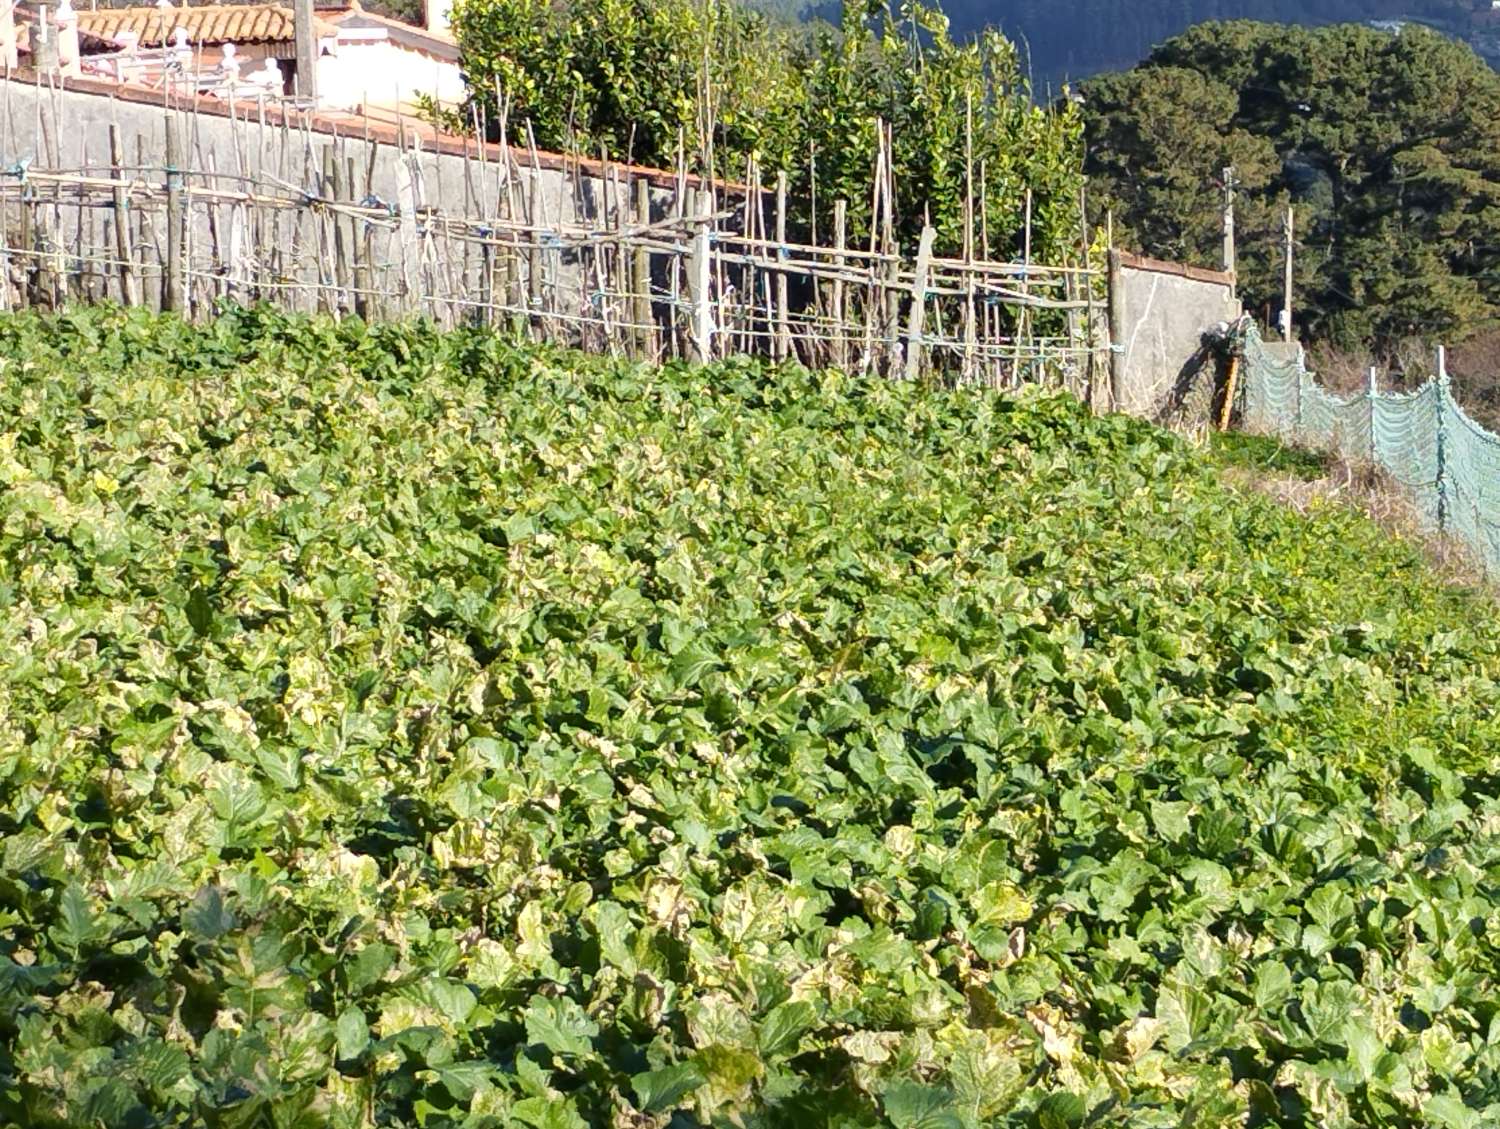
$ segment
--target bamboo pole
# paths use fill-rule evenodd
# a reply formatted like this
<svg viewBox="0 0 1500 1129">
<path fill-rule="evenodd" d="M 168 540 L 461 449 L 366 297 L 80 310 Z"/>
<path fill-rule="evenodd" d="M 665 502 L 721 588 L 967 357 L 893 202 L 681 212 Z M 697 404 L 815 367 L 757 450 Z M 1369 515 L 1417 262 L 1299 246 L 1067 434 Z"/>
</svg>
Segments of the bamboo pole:
<svg viewBox="0 0 1500 1129">
<path fill-rule="evenodd" d="M 1218 421 L 1218 430 L 1225 431 L 1229 429 L 1235 395 L 1237 390 L 1238 372 L 1240 358 L 1237 351 L 1230 355 L 1222 405 Z"/>
<path fill-rule="evenodd" d="M 84 250 L 86 226 L 88 230 L 90 248 L 92 252 L 95 212 L 91 209 L 86 209 L 83 194 L 77 196 L 75 211 L 74 242 L 74 260 L 82 264 L 80 273 L 78 298 L 86 303 L 96 298 L 93 281 L 96 274 L 92 253 L 86 256 Z M 88 168 L 87 144 L 88 130 L 79 130 L 79 169 L 86 173 Z"/>
<path fill-rule="evenodd" d="M 847 337 L 847 321 L 845 305 L 844 284 L 842 277 L 835 277 L 831 287 L 831 319 L 836 334 L 832 349 L 832 363 L 837 369 L 844 370 L 848 364 Z M 841 273 L 846 265 L 845 247 L 847 238 L 847 201 L 839 197 L 834 204 L 834 239 L 835 251 L 834 264 Z"/>
<path fill-rule="evenodd" d="M 966 385 L 975 378 L 975 345 L 978 339 L 978 330 L 975 326 L 974 231 L 974 95 L 966 94 L 963 106 L 963 266 L 963 355 L 959 364 L 960 377 Z"/>
<path fill-rule="evenodd" d="M 763 274 L 756 256 L 752 255 L 742 275 L 745 298 L 744 307 L 745 311 L 741 350 L 746 353 L 754 353 L 759 345 L 756 330 L 760 287 Z M 745 212 L 742 225 L 743 239 L 748 247 L 749 241 L 764 236 L 764 225 L 762 213 L 763 201 L 761 190 L 759 165 L 752 155 L 747 160 Z"/>
<path fill-rule="evenodd" d="M 979 164 L 980 187 L 979 192 L 980 259 L 988 263 L 990 257 L 989 220 L 987 185 L 987 163 L 982 158 Z M 984 338 L 987 345 L 999 346 L 1001 318 L 999 310 L 990 304 L 987 299 L 982 311 L 984 326 Z M 999 384 L 998 359 L 994 359 L 986 366 L 989 385 L 993 387 Z M 993 348 L 987 354 L 992 358 L 998 358 L 999 348 Z"/>
<path fill-rule="evenodd" d="M 141 266 L 141 291 L 144 303 L 154 312 L 160 312 L 165 280 L 162 275 L 162 261 L 159 234 L 147 208 L 131 208 L 129 214 L 136 226 L 135 241 Z M 143 172 L 147 167 L 144 135 L 136 134 L 136 168 Z M 151 285 L 145 285 L 149 266 L 153 280 Z"/>
<path fill-rule="evenodd" d="M 212 272 L 218 278 L 216 299 L 225 296 L 227 284 L 227 262 L 225 240 L 221 238 L 221 228 L 218 221 L 217 208 L 213 203 L 209 203 L 204 210 L 209 230 L 212 253 Z M 217 151 L 211 151 L 205 161 L 209 174 L 209 183 L 213 183 L 217 178 Z M 190 271 L 188 277 L 189 295 L 194 284 Z M 192 301 L 190 296 L 188 305 L 192 309 Z"/>
<path fill-rule="evenodd" d="M 1289 344 L 1293 341 L 1293 312 L 1294 260 L 1294 208 L 1289 205 L 1284 214 L 1284 262 L 1282 332 L 1284 343 Z"/>
<path fill-rule="evenodd" d="M 347 298 L 351 282 L 348 241 L 346 237 L 346 223 L 336 212 L 329 212 L 328 223 L 332 230 L 334 273 L 333 282 L 336 286 L 336 308 L 340 315 L 351 311 L 352 305 Z M 327 145 L 324 151 L 324 188 L 334 202 L 342 202 L 345 194 L 344 187 L 343 163 L 339 158 L 334 145 Z"/>
<path fill-rule="evenodd" d="M 634 317 L 639 354 L 644 359 L 655 360 L 657 352 L 654 329 L 650 328 L 653 320 L 651 296 L 651 258 L 649 249 L 638 243 L 633 253 L 634 259 L 632 274 Z M 650 183 L 643 177 L 635 181 L 635 216 L 638 225 L 645 226 L 650 223 Z"/>
<path fill-rule="evenodd" d="M 1094 302 L 1094 283 L 1091 275 L 1085 273 L 1081 278 L 1086 306 L 1084 333 L 1081 343 L 1087 348 L 1086 361 L 1087 401 L 1094 410 L 1099 409 L 1096 337 L 1096 314 Z M 1080 185 L 1080 215 L 1082 264 L 1087 269 L 1091 264 L 1091 242 L 1089 234 L 1087 192 L 1087 185 Z M 1078 344 L 1078 341 L 1070 341 L 1070 345 Z"/>
<path fill-rule="evenodd" d="M 487 314 L 487 299 L 484 286 L 486 271 L 486 245 L 481 242 L 478 248 L 479 267 L 476 280 L 474 266 L 475 248 L 469 239 L 462 239 L 462 264 L 459 274 L 459 285 L 463 297 L 459 312 L 462 318 L 483 324 Z M 475 184 L 475 166 L 479 160 L 483 145 L 475 128 L 475 154 L 471 157 L 469 151 L 469 133 L 464 133 L 462 180 L 464 217 L 484 215 L 484 209 Z M 475 279 L 476 293 L 472 298 L 469 289 L 471 279 Z M 482 185 L 482 170 L 479 179 Z"/>
<path fill-rule="evenodd" d="M 375 226 L 367 220 L 363 232 L 363 247 L 362 254 L 365 270 L 365 281 L 369 291 L 366 300 L 364 314 L 365 318 L 380 318 L 386 310 L 383 300 L 384 286 L 377 285 L 386 273 L 377 269 L 375 257 Z M 366 119 L 366 160 L 364 184 L 365 199 L 370 200 L 374 199 L 374 179 L 379 151 L 378 146 L 368 137 L 368 119 Z"/>
<path fill-rule="evenodd" d="M 776 309 L 777 323 L 775 356 L 777 360 L 786 360 L 792 355 L 793 347 L 789 316 L 789 286 L 786 271 L 778 269 L 776 281 Z M 783 170 L 777 173 L 776 188 L 775 220 L 778 264 L 786 258 L 788 177 Z"/>
<path fill-rule="evenodd" d="M 1021 290 L 1024 298 L 1029 301 L 1031 284 L 1030 272 L 1032 243 L 1032 190 L 1027 186 L 1024 198 L 1023 259 Z M 1021 383 L 1021 362 L 1024 349 L 1028 349 L 1032 338 L 1032 328 L 1029 307 L 1024 301 L 1019 314 L 1011 379 L 1014 387 Z"/>
<path fill-rule="evenodd" d="M 364 241 L 361 237 L 359 218 L 350 217 L 348 231 L 348 247 L 351 261 L 354 292 L 353 299 L 353 311 L 362 319 L 369 320 L 370 314 L 368 291 L 371 284 L 368 261 L 364 252 Z M 345 180 L 348 202 L 352 204 L 356 189 L 357 164 L 353 154 L 345 157 Z"/>
<path fill-rule="evenodd" d="M 51 195 L 51 207 L 42 207 L 37 228 L 38 252 L 48 252 L 41 261 L 44 265 L 44 290 L 48 307 L 56 310 L 61 304 L 60 294 L 66 284 L 59 269 L 61 257 L 58 253 L 62 236 L 60 211 L 61 185 L 54 180 Z M 57 150 L 60 144 L 57 86 L 55 77 L 49 79 L 46 103 L 49 113 L 39 113 L 42 128 L 43 156 L 54 168 L 61 164 Z"/>
<path fill-rule="evenodd" d="M 20 225 L 19 240 L 22 257 L 18 302 L 20 308 L 25 309 L 33 304 L 37 261 L 35 253 L 35 216 L 33 198 L 34 190 L 25 182 L 23 173 L 20 206 Z"/>
</svg>

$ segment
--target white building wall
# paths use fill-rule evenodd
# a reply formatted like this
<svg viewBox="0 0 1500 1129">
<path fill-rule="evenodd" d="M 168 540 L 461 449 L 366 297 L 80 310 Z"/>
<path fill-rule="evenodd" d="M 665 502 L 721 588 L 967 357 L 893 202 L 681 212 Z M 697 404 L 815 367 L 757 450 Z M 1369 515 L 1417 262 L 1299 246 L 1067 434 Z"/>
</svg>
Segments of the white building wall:
<svg viewBox="0 0 1500 1129">
<path fill-rule="evenodd" d="M 335 53 L 320 56 L 317 83 L 320 106 L 330 109 L 351 109 L 363 104 L 388 107 L 412 103 L 418 94 L 427 94 L 445 102 L 462 101 L 466 92 L 457 62 L 444 61 L 387 41 L 340 43 Z"/>
</svg>

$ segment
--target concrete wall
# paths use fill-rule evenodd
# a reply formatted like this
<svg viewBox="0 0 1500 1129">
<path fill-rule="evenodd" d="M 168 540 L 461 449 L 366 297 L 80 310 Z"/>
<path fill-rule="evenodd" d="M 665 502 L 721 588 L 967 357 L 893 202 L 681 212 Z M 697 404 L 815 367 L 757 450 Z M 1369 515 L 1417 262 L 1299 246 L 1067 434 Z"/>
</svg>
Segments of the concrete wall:
<svg viewBox="0 0 1500 1129">
<path fill-rule="evenodd" d="M 164 179 L 166 121 L 175 116 L 187 149 L 184 165 L 197 172 L 211 168 L 261 181 L 277 180 L 295 189 L 315 188 L 325 148 L 331 144 L 345 160 L 354 159 L 361 196 L 371 151 L 375 152 L 369 192 L 387 202 L 397 197 L 398 129 L 391 123 L 347 115 L 285 111 L 279 104 L 246 102 L 233 106 L 206 97 L 170 99 L 162 92 L 89 79 L 72 79 L 55 89 L 23 71 L 16 79 L 0 81 L 0 169 L 23 163 L 39 168 L 109 168 L 109 126 L 118 125 L 124 142 L 125 164 L 145 166 L 136 177 Z M 611 220 L 614 193 L 603 191 L 609 179 L 649 181 L 654 219 L 668 215 L 677 196 L 671 173 L 567 158 L 510 148 L 510 176 L 526 187 L 539 185 L 538 204 L 549 222 Z M 406 137 L 421 139 L 420 174 L 424 206 L 455 213 L 494 215 L 496 197 L 506 190 L 500 146 L 485 145 L 486 170 L 478 169 L 474 140 L 440 136 L 410 121 Z"/>
<path fill-rule="evenodd" d="M 1112 385 L 1116 409 L 1164 423 L 1195 423 L 1207 420 L 1212 403 L 1216 373 L 1213 355 L 1204 346 L 1204 335 L 1220 324 L 1234 321 L 1241 313 L 1232 275 L 1115 252 L 1112 256 L 1110 278 L 1110 311 L 1112 354 Z"/>
<path fill-rule="evenodd" d="M 165 207 L 167 124 L 172 121 L 182 149 L 178 162 L 193 189 L 387 205 L 414 216 L 514 220 L 556 230 L 572 225 L 592 230 L 637 224 L 636 197 L 644 184 L 652 223 L 677 211 L 678 183 L 671 173 L 476 143 L 474 139 L 439 135 L 428 126 L 330 112 L 306 113 L 271 101 L 230 105 L 206 97 L 169 99 L 165 93 L 94 79 L 74 79 L 55 87 L 27 75 L 0 83 L 0 170 L 78 170 L 95 177 L 110 177 L 110 129 L 120 130 L 126 178 L 159 191 L 151 203 Z M 294 310 L 314 309 L 319 299 L 311 286 L 333 286 L 332 230 L 305 209 L 270 209 L 262 223 L 254 203 L 214 203 L 201 193 L 188 209 L 183 257 L 192 309 L 217 296 L 251 301 L 271 296 Z M 38 287 L 47 296 L 122 299 L 125 281 L 117 277 L 104 224 L 108 212 L 71 206 L 45 179 L 32 180 L 35 254 L 6 255 L 3 249 L 20 247 L 20 208 L 0 208 L 0 307 L 20 300 L 24 267 L 65 283 Z M 366 288 L 373 294 L 429 295 L 420 310 L 453 321 L 479 289 L 485 266 L 478 253 L 456 252 L 424 221 L 429 236 L 403 235 L 404 225 L 372 229 L 364 255 Z M 531 259 L 532 277 L 560 312 L 585 313 L 595 289 L 584 254 L 562 248 Z M 150 208 L 131 209 L 141 297 L 154 306 L 165 287 L 165 214 L 149 219 Z M 432 306 L 429 299 L 440 291 L 461 301 Z M 729 187 L 719 192 L 719 207 L 737 204 Z M 342 183 L 324 177 L 325 166 L 335 170 Z M 356 229 L 346 227 L 346 247 L 353 245 Z M 82 249 L 94 248 L 85 268 Z M 698 203 L 684 199 L 684 212 Z"/>
</svg>

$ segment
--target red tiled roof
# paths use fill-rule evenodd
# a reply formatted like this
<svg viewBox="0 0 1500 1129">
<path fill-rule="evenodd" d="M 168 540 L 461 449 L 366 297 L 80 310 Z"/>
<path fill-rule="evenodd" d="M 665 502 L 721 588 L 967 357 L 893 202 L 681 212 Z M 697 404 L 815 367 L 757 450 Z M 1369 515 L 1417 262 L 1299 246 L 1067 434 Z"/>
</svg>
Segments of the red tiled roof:
<svg viewBox="0 0 1500 1129">
<path fill-rule="evenodd" d="M 273 4 L 252 5 L 217 5 L 175 8 L 163 11 L 153 7 L 138 7 L 77 12 L 80 32 L 111 40 L 133 33 L 141 47 L 161 47 L 169 44 L 176 29 L 182 26 L 187 32 L 189 42 L 195 44 L 252 43 L 292 41 L 295 37 L 292 9 Z M 335 35 L 333 28 L 323 20 L 314 19 L 314 34 L 320 38 Z"/>
</svg>

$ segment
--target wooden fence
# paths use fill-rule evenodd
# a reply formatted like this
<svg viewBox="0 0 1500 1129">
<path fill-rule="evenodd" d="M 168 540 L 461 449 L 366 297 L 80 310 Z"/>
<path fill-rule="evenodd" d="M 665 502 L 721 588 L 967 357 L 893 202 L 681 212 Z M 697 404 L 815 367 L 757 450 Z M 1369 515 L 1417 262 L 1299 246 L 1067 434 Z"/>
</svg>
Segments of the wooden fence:
<svg viewBox="0 0 1500 1129">
<path fill-rule="evenodd" d="M 325 139 L 283 123 L 270 146 L 249 120 L 228 153 L 195 144 L 191 119 L 167 112 L 164 154 L 127 153 L 117 126 L 109 128 L 109 153 L 79 152 L 79 164 L 62 167 L 60 139 L 42 137 L 31 152 L 53 156 L 53 168 L 18 162 L 0 174 L 0 300 L 4 307 L 110 300 L 206 316 L 220 301 L 272 302 L 286 309 L 381 320 L 424 315 L 441 323 L 505 326 L 536 338 L 649 359 L 709 359 L 742 352 L 894 376 L 1009 386 L 1032 380 L 1063 384 L 1086 398 L 1107 382 L 1107 347 L 1095 272 L 1084 268 L 935 256 L 930 228 L 910 255 L 883 239 L 855 247 L 847 237 L 844 204 L 834 203 L 830 237 L 823 246 L 789 241 L 785 181 L 768 190 L 696 181 L 679 171 L 675 191 L 663 193 L 622 165 L 575 172 L 570 207 L 549 207 L 533 149 L 504 146 L 498 160 L 477 144 L 458 184 L 429 184 L 416 139 L 397 158 L 394 199 L 375 195 L 375 143 L 354 136 Z"/>
</svg>

